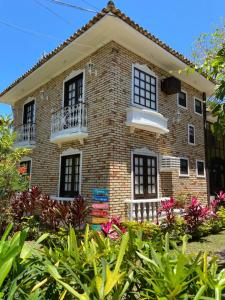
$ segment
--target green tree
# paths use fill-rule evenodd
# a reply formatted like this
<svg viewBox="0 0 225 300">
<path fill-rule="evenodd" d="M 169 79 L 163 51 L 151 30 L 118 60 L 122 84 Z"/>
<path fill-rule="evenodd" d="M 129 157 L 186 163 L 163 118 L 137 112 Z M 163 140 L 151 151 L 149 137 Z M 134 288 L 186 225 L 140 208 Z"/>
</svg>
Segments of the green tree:
<svg viewBox="0 0 225 300">
<path fill-rule="evenodd" d="M 223 24 L 221 28 L 217 28 L 212 34 L 202 34 L 197 41 L 195 46 L 195 50 L 193 54 L 194 59 L 196 64 L 195 68 L 202 73 L 207 76 L 208 79 L 214 81 L 216 85 L 214 93 L 207 101 L 207 105 L 213 116 L 217 117 L 217 121 L 213 124 L 211 128 L 214 134 L 218 136 L 221 136 L 225 134 L 225 20 L 223 20 Z"/>
<path fill-rule="evenodd" d="M 18 169 L 18 164 L 22 157 L 30 151 L 27 149 L 21 148 L 17 148 L 13 147 L 16 137 L 16 135 L 12 128 L 13 122 L 9 117 L 0 117 L 0 199 L 1 207 L 5 207 L 5 203 L 3 204 L 4 199 L 6 203 L 8 203 L 13 193 L 23 191 L 28 188 L 28 181 L 25 177 L 20 175 Z"/>
</svg>

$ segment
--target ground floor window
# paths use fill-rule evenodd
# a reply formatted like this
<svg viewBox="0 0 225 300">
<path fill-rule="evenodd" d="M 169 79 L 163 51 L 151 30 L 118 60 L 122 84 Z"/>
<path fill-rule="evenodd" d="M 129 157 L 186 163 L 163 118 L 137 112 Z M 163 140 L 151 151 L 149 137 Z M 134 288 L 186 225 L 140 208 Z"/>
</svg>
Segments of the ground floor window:
<svg viewBox="0 0 225 300">
<path fill-rule="evenodd" d="M 31 160 L 26 160 L 28 161 L 24 161 L 20 162 L 20 166 L 19 171 L 21 175 L 25 176 L 29 176 L 30 179 L 31 171 Z"/>
<path fill-rule="evenodd" d="M 60 196 L 63 197 L 74 197 L 80 194 L 80 154 L 76 154 L 74 155 L 62 156 L 61 159 L 61 164 L 60 185 Z"/>
<path fill-rule="evenodd" d="M 133 160 L 134 188 L 134 198 L 136 199 L 140 199 L 157 198 L 157 161 L 156 157 L 141 155 L 135 155 L 133 156 Z"/>
<path fill-rule="evenodd" d="M 180 176 L 189 176 L 189 163 L 187 158 L 180 158 Z"/>
</svg>

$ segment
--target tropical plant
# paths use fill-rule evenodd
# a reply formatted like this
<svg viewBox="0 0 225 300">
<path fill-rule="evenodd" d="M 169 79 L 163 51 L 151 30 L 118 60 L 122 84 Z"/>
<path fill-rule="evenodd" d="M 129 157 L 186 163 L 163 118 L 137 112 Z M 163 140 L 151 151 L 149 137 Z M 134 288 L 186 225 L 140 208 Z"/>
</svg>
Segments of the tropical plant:
<svg viewBox="0 0 225 300">
<path fill-rule="evenodd" d="M 28 153 L 28 150 L 20 148 L 20 149 L 13 147 L 15 141 L 16 135 L 12 129 L 12 120 L 8 117 L 0 117 L 0 233 L 3 232 L 7 225 L 10 221 L 10 213 L 9 209 L 10 199 L 13 194 L 18 191 L 25 191 L 28 187 L 28 181 L 25 177 L 20 175 L 18 171 L 18 164 L 22 157 Z"/>
<path fill-rule="evenodd" d="M 207 104 L 213 116 L 216 117 L 216 122 L 211 124 L 211 129 L 214 134 L 220 137 L 225 134 L 225 106 L 224 102 L 225 96 L 225 22 L 224 20 L 222 26 L 217 28 L 212 34 L 202 34 L 196 42 L 195 49 L 193 56 L 196 64 L 195 69 L 196 69 L 206 75 L 209 80 L 213 80 L 216 85 L 214 93 L 208 100 Z"/>
<path fill-rule="evenodd" d="M 66 241 L 58 237 L 59 241 L 55 244 L 49 234 L 44 234 L 36 241 L 24 242 L 26 232 L 18 233 L 11 239 L 6 240 L 8 230 L 4 236 L 0 251 L 0 268 L 5 271 L 0 274 L 2 281 L 0 288 L 2 299 L 43 299 L 47 300 L 60 299 L 102 300 L 137 299 L 221 299 L 223 290 L 225 286 L 225 269 L 218 273 L 217 266 L 217 259 L 201 253 L 197 255 L 186 254 L 186 238 L 183 238 L 183 247 L 177 247 L 175 243 L 171 243 L 168 234 L 157 249 L 150 241 L 144 241 L 139 233 L 133 233 L 131 229 L 122 235 L 120 243 L 111 239 L 100 233 L 90 232 L 88 225 L 83 237 L 77 238 L 74 229 L 70 228 Z M 13 263 L 9 263 L 10 268 L 6 269 L 2 262 L 1 257 L 7 259 L 11 257 L 9 253 L 13 254 Z M 20 247 L 13 250 L 16 245 Z M 41 244 L 45 241 L 45 245 Z"/>
<path fill-rule="evenodd" d="M 36 224 L 36 220 L 38 219 L 41 227 L 46 229 L 57 230 L 62 226 L 69 228 L 70 224 L 71 225 L 76 228 L 80 228 L 84 225 L 89 209 L 87 205 L 82 196 L 75 197 L 74 201 L 61 203 L 55 200 L 51 200 L 47 194 L 43 194 L 38 187 L 33 186 L 30 190 L 23 192 L 14 194 L 12 198 L 11 204 L 13 219 L 17 225 L 21 228 L 20 224 L 22 224 L 27 221 L 31 223 Z"/>
</svg>

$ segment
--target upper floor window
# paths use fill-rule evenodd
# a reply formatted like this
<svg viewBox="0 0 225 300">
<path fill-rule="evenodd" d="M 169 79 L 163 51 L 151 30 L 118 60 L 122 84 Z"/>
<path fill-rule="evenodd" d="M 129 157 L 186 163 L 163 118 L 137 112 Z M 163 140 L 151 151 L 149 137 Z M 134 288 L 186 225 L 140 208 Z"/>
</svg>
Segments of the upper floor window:
<svg viewBox="0 0 225 300">
<path fill-rule="evenodd" d="M 189 124 L 188 127 L 188 143 L 194 145 L 195 143 L 195 129 L 193 125 Z"/>
<path fill-rule="evenodd" d="M 196 98 L 194 100 L 194 105 L 195 113 L 199 114 L 200 115 L 204 114 L 203 113 L 202 101 Z"/>
<path fill-rule="evenodd" d="M 187 93 L 183 91 L 182 91 L 180 93 L 179 91 L 177 98 L 178 96 L 177 102 L 178 100 L 178 105 L 184 108 L 187 108 Z"/>
<path fill-rule="evenodd" d="M 33 100 L 29 102 L 24 105 L 23 120 L 23 124 L 34 124 L 35 122 L 35 100 Z"/>
<path fill-rule="evenodd" d="M 156 96 L 157 94 L 156 88 L 157 80 L 156 82 L 156 77 L 136 67 L 134 67 L 134 73 L 133 100 L 134 104 L 140 105 L 144 107 L 149 108 L 153 110 L 157 110 Z"/>
<path fill-rule="evenodd" d="M 189 163 L 187 158 L 180 158 L 180 176 L 188 176 L 189 174 Z"/>
<path fill-rule="evenodd" d="M 65 82 L 64 93 L 64 107 L 69 106 L 74 106 L 80 102 L 78 101 L 81 101 L 83 97 L 83 73 L 82 73 L 77 76 Z"/>
</svg>

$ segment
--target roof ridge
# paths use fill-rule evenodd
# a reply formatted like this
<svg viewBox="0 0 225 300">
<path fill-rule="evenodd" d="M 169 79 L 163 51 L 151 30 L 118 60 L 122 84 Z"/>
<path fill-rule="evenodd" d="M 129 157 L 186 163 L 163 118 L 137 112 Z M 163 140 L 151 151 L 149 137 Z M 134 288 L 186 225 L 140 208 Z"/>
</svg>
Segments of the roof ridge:
<svg viewBox="0 0 225 300">
<path fill-rule="evenodd" d="M 108 1 L 108 4 L 87 23 L 84 25 L 73 34 L 51 51 L 44 56 L 44 57 L 39 60 L 30 68 L 23 74 L 20 76 L 7 87 L 0 93 L 0 97 L 7 93 L 11 89 L 37 69 L 62 50 L 75 40 L 81 35 L 85 32 L 106 15 L 110 12 L 125 22 L 133 28 L 157 44 L 186 64 L 192 67 L 196 66 L 192 62 L 182 54 L 175 50 L 145 29 L 131 19 L 123 13 L 120 9 L 116 8 L 113 1 Z"/>
</svg>

